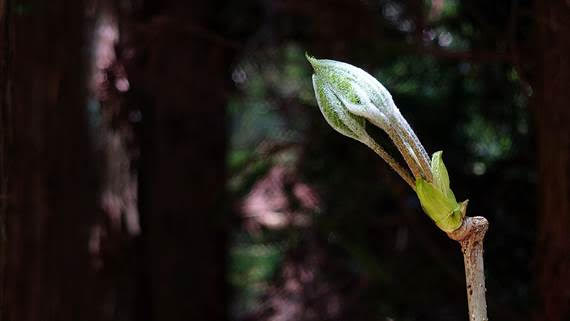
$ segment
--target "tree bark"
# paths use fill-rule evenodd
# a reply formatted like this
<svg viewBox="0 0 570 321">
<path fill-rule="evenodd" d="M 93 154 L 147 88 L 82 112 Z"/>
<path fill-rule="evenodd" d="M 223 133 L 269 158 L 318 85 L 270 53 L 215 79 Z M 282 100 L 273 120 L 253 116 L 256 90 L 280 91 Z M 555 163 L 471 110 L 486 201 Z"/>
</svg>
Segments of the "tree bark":
<svg viewBox="0 0 570 321">
<path fill-rule="evenodd" d="M 85 49 L 83 1 L 75 0 L 36 1 L 24 2 L 2 1 L 3 20 L 2 43 L 3 72 L 7 69 L 8 73 L 3 75 L 1 105 L 3 118 L 2 136 L 8 137 L 2 158 L 6 160 L 7 192 L 6 243 L 6 273 L 3 291 L 6 295 L 2 319 L 13 321 L 58 320 L 99 320 L 94 311 L 93 274 L 89 264 L 88 243 L 90 224 L 94 218 L 97 205 L 95 195 L 94 176 L 90 170 L 90 148 L 87 125 L 85 83 L 86 54 Z"/>
<path fill-rule="evenodd" d="M 10 140 L 11 135 L 10 110 L 9 106 L 10 100 L 11 82 L 9 76 L 10 71 L 9 64 L 11 57 L 10 35 L 9 4 L 6 0 L 0 0 L 0 321 L 5 320 L 5 287 L 7 258 L 6 229 L 6 220 L 8 208 L 8 180 L 7 155 L 7 145 Z"/>
<path fill-rule="evenodd" d="M 130 99 L 139 103 L 142 109 L 141 146 L 141 161 L 139 174 L 142 251 L 145 258 L 142 278 L 149 281 L 147 288 L 141 292 L 141 305 L 148 308 L 141 310 L 140 320 L 226 320 L 226 233 L 224 212 L 226 128 L 224 108 L 226 101 L 225 87 L 228 79 L 230 58 L 227 49 L 203 34 L 200 30 L 212 31 L 212 20 L 215 16 L 215 3 L 207 1 L 181 1 L 147 1 L 137 13 L 131 13 L 132 20 L 127 23 L 123 16 L 121 35 L 123 52 L 133 52 L 134 56 L 124 58 L 133 94 Z"/>
<path fill-rule="evenodd" d="M 570 244 L 568 230 L 570 226 L 570 96 L 570 6 L 567 1 L 559 0 L 555 1 L 536 1 L 536 41 L 537 45 L 536 60 L 537 64 L 534 85 L 535 92 L 534 107 L 538 137 L 539 195 L 538 236 L 536 251 L 537 279 L 540 296 L 538 312 L 535 319 L 545 321 L 566 320 L 570 319 Z"/>
</svg>

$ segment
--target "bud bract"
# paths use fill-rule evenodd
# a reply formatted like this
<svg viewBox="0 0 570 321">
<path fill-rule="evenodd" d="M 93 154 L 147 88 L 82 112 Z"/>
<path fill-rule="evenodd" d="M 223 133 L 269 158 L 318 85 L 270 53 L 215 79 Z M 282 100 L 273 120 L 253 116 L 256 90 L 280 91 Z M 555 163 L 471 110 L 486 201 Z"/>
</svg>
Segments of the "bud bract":
<svg viewBox="0 0 570 321">
<path fill-rule="evenodd" d="M 439 228 L 446 232 L 452 232 L 461 226 L 466 210 L 468 200 L 461 203 L 457 202 L 453 193 L 450 188 L 449 177 L 442 158 L 442 152 L 440 151 L 433 154 L 431 166 L 433 178 L 433 182 L 429 182 L 420 177 L 416 181 L 416 191 L 422 207 L 424 211 L 436 224 Z"/>
</svg>

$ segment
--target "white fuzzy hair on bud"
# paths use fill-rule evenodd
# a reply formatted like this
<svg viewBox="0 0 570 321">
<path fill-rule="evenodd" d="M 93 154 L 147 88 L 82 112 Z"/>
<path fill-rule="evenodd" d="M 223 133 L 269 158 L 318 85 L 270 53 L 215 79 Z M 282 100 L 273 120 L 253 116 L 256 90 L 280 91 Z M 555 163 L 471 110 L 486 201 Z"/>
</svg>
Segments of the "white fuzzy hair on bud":
<svg viewBox="0 0 570 321">
<path fill-rule="evenodd" d="M 315 91 L 322 112 L 325 99 L 330 101 L 335 107 L 344 111 L 336 113 L 340 116 L 347 113 L 367 120 L 387 133 L 402 155 L 415 178 L 423 178 L 431 182 L 432 176 L 428 156 L 417 137 L 396 106 L 389 91 L 377 80 L 362 69 L 343 62 L 325 59 L 317 59 L 307 55 L 308 60 L 314 68 L 315 74 L 313 75 Z M 387 153 L 373 141 L 366 143 L 371 139 L 367 134 L 365 138 L 356 138 L 376 151 L 380 148 L 383 155 Z M 413 182 L 406 171 L 405 182 Z M 392 158 L 388 163 L 393 167 Z M 409 185 L 415 189 L 415 184 Z M 340 129 L 333 127 L 342 133 Z M 350 128 L 349 123 L 345 126 Z M 398 172 L 402 171 L 399 167 Z"/>
</svg>

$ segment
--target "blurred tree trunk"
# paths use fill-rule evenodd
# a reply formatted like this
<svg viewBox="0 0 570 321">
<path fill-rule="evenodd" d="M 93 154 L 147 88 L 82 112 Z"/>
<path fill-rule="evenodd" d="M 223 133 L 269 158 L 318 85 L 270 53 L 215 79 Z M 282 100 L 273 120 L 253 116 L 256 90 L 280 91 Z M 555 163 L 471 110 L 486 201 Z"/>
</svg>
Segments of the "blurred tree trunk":
<svg viewBox="0 0 570 321">
<path fill-rule="evenodd" d="M 570 226 L 570 78 L 570 6 L 567 1 L 558 0 L 556 1 L 536 1 L 537 9 L 537 62 L 535 87 L 536 93 L 534 108 L 537 122 L 539 155 L 539 170 L 540 180 L 539 184 L 540 208 L 537 251 L 538 277 L 538 287 L 541 295 L 539 309 L 536 320 L 553 321 L 570 319 L 570 240 L 568 230 Z"/>
<path fill-rule="evenodd" d="M 6 0 L 0 0 L 0 321 L 5 320 L 5 304 L 6 258 L 7 253 L 6 248 L 6 226 L 8 191 L 7 145 L 11 133 L 11 129 L 9 121 L 9 100 L 8 96 L 11 86 L 9 75 L 10 45 L 9 41 L 10 23 L 8 12 L 8 4 Z"/>
<path fill-rule="evenodd" d="M 19 321 L 51 320 L 55 321 L 100 320 L 92 307 L 97 307 L 93 289 L 93 277 L 88 254 L 89 229 L 96 212 L 94 176 L 90 170 L 91 156 L 87 127 L 85 79 L 86 62 L 83 1 L 75 0 L 33 1 L 19 2 L 2 0 L 0 5 L 1 15 L 2 80 L 0 84 L 3 141 L 6 145 L 2 158 L 7 160 L 7 188 L 6 247 L 7 252 L 3 303 L 2 320 Z"/>
<path fill-rule="evenodd" d="M 228 48 L 221 44 L 213 29 L 213 19 L 217 13 L 214 1 L 165 1 L 144 1 L 135 11 L 122 14 L 121 51 L 129 54 L 124 57 L 132 93 L 130 100 L 142 108 L 141 155 L 139 178 L 142 248 L 145 259 L 141 278 L 150 282 L 141 293 L 141 320 L 171 320 L 224 320 L 226 316 L 226 282 L 225 278 L 226 230 L 224 226 L 225 154 L 225 112 L 226 94 L 224 90 L 228 77 L 230 58 Z"/>
</svg>

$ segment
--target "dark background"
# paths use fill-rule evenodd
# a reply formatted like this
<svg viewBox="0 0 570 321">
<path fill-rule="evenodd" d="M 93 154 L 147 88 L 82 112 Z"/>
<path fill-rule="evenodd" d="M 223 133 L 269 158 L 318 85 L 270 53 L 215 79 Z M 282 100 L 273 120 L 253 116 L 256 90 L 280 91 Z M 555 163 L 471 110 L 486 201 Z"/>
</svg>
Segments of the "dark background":
<svg viewBox="0 0 570 321">
<path fill-rule="evenodd" d="M 491 320 L 569 320 L 570 292 L 570 187 L 570 5 L 568 1 L 348 0 L 220 0 L 0 0 L 0 321 L 143 320 L 274 320 L 468 320 L 463 265 L 459 248 L 424 215 L 414 194 L 370 149 L 331 130 L 317 108 L 305 54 L 349 62 L 370 72 L 389 89 L 400 109 L 430 154 L 442 149 L 457 200 L 470 199 L 468 215 L 483 215 L 491 222 L 485 243 L 488 312 Z M 376 136 L 389 147 L 388 139 L 377 131 Z"/>
</svg>

